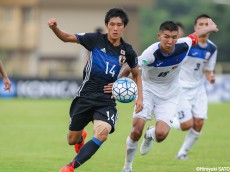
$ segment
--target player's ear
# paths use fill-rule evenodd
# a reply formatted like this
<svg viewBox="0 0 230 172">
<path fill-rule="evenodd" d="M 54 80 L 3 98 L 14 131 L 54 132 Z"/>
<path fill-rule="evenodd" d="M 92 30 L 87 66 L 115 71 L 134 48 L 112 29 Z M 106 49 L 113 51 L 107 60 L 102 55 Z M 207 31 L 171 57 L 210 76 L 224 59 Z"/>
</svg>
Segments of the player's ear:
<svg viewBox="0 0 230 172">
<path fill-rule="evenodd" d="M 105 26 L 108 30 L 108 23 L 105 23 Z"/>
<path fill-rule="evenodd" d="M 159 42 L 160 40 L 160 36 L 161 36 L 159 32 L 157 35 Z"/>
</svg>

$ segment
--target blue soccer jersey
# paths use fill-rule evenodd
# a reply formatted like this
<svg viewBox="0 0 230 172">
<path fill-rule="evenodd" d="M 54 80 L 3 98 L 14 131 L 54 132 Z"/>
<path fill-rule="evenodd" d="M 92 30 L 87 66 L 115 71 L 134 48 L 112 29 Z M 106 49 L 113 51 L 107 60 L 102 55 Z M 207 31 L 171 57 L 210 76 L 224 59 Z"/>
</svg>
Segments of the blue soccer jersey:
<svg viewBox="0 0 230 172">
<path fill-rule="evenodd" d="M 136 67 L 138 63 L 137 60 L 137 56 L 131 45 L 128 44 L 121 39 L 121 44 L 118 46 L 114 46 L 107 38 L 107 34 L 93 33 L 87 33 L 83 34 L 76 34 L 80 44 L 84 46 L 88 50 L 90 51 L 90 55 L 86 65 L 84 69 L 83 76 L 83 80 L 82 84 L 77 92 L 77 96 L 88 96 L 93 94 L 91 93 L 95 93 L 98 95 L 105 96 L 111 99 L 111 94 L 104 94 L 103 88 L 110 83 L 114 82 L 117 78 L 122 66 L 126 62 L 132 68 Z"/>
</svg>

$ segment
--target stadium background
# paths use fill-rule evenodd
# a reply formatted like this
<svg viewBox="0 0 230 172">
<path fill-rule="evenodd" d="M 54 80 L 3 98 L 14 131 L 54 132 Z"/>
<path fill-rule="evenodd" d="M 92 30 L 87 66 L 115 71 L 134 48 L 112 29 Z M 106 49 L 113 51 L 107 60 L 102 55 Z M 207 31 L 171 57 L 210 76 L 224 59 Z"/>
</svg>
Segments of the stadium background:
<svg viewBox="0 0 230 172">
<path fill-rule="evenodd" d="M 165 20 L 173 20 L 182 22 L 185 26 L 185 30 L 186 34 L 192 32 L 193 18 L 199 13 L 206 12 L 211 14 L 220 29 L 219 34 L 211 34 L 211 39 L 218 45 L 218 58 L 215 71 L 218 75 L 216 84 L 211 86 L 207 83 L 209 101 L 230 101 L 229 91 L 230 83 L 229 79 L 230 67 L 230 60 L 228 56 L 228 47 L 229 35 L 223 33 L 230 25 L 230 21 L 222 22 L 220 16 L 230 15 L 230 0 L 215 0 L 211 1 L 207 0 L 202 1 L 196 0 L 191 3 L 190 1 L 174 0 L 169 2 L 166 0 L 146 0 L 140 1 L 136 0 L 128 1 L 106 1 L 101 0 L 97 1 L 85 0 L 87 1 L 74 0 L 66 0 L 65 2 L 58 0 L 20 0 L 16 1 L 10 0 L 0 0 L 0 58 L 4 65 L 13 84 L 13 88 L 11 93 L 0 91 L 0 97 L 49 98 L 72 98 L 75 92 L 82 79 L 82 72 L 84 65 L 84 49 L 80 46 L 73 44 L 63 44 L 52 32 L 47 25 L 48 19 L 53 18 L 57 19 L 59 27 L 70 33 L 93 32 L 96 28 L 101 27 L 106 31 L 104 24 L 104 15 L 109 8 L 116 7 L 122 7 L 129 13 L 130 22 L 123 36 L 126 41 L 131 43 L 138 54 L 149 45 L 156 40 L 156 34 L 160 23 Z M 0 82 L 0 89 L 4 86 Z M 222 14 L 218 12 L 221 8 Z M 196 10 L 193 5 L 197 6 Z"/>
</svg>

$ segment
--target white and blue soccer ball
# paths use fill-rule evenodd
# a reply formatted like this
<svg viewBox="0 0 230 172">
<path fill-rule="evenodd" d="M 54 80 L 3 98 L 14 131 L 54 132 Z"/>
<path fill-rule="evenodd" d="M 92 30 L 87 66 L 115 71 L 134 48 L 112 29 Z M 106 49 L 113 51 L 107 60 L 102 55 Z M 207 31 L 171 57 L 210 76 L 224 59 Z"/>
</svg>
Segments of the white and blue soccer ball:
<svg viewBox="0 0 230 172">
<path fill-rule="evenodd" d="M 113 97 L 118 101 L 123 103 L 127 103 L 131 102 L 136 99 L 137 93 L 137 86 L 135 82 L 131 79 L 126 77 L 124 77 L 116 80 L 113 85 L 112 90 Z"/>
</svg>

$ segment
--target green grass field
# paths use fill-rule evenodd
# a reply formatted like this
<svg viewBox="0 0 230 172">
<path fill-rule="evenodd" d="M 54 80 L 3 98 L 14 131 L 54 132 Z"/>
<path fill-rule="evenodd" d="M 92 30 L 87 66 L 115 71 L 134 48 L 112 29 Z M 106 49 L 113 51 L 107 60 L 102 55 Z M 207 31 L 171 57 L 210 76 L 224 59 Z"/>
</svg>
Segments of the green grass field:
<svg viewBox="0 0 230 172">
<path fill-rule="evenodd" d="M 74 148 L 68 145 L 66 139 L 69 117 L 68 113 L 71 100 L 45 99 L 41 100 L 21 99 L 0 99 L 0 172 L 58 172 L 59 168 L 68 163 L 75 155 Z M 225 103 L 221 104 L 209 104 L 209 117 L 204 126 L 202 135 L 188 155 L 190 160 L 186 161 L 175 160 L 175 156 L 182 143 L 186 133 L 177 131 L 173 128 L 168 137 L 164 142 L 159 144 L 155 143 L 151 152 L 145 156 L 140 155 L 138 149 L 133 166 L 133 172 L 189 172 L 196 171 L 196 167 L 230 167 L 230 127 L 229 123 L 230 119 L 230 103 Z M 115 133 L 111 135 L 95 155 L 81 167 L 74 171 L 89 172 L 121 172 L 123 165 L 125 154 L 125 145 L 126 139 L 131 129 L 132 111 L 132 104 L 118 104 L 119 117 Z M 91 138 L 92 134 L 92 123 L 87 126 L 88 135 L 87 140 Z M 149 125 L 154 121 L 146 123 Z"/>
</svg>

